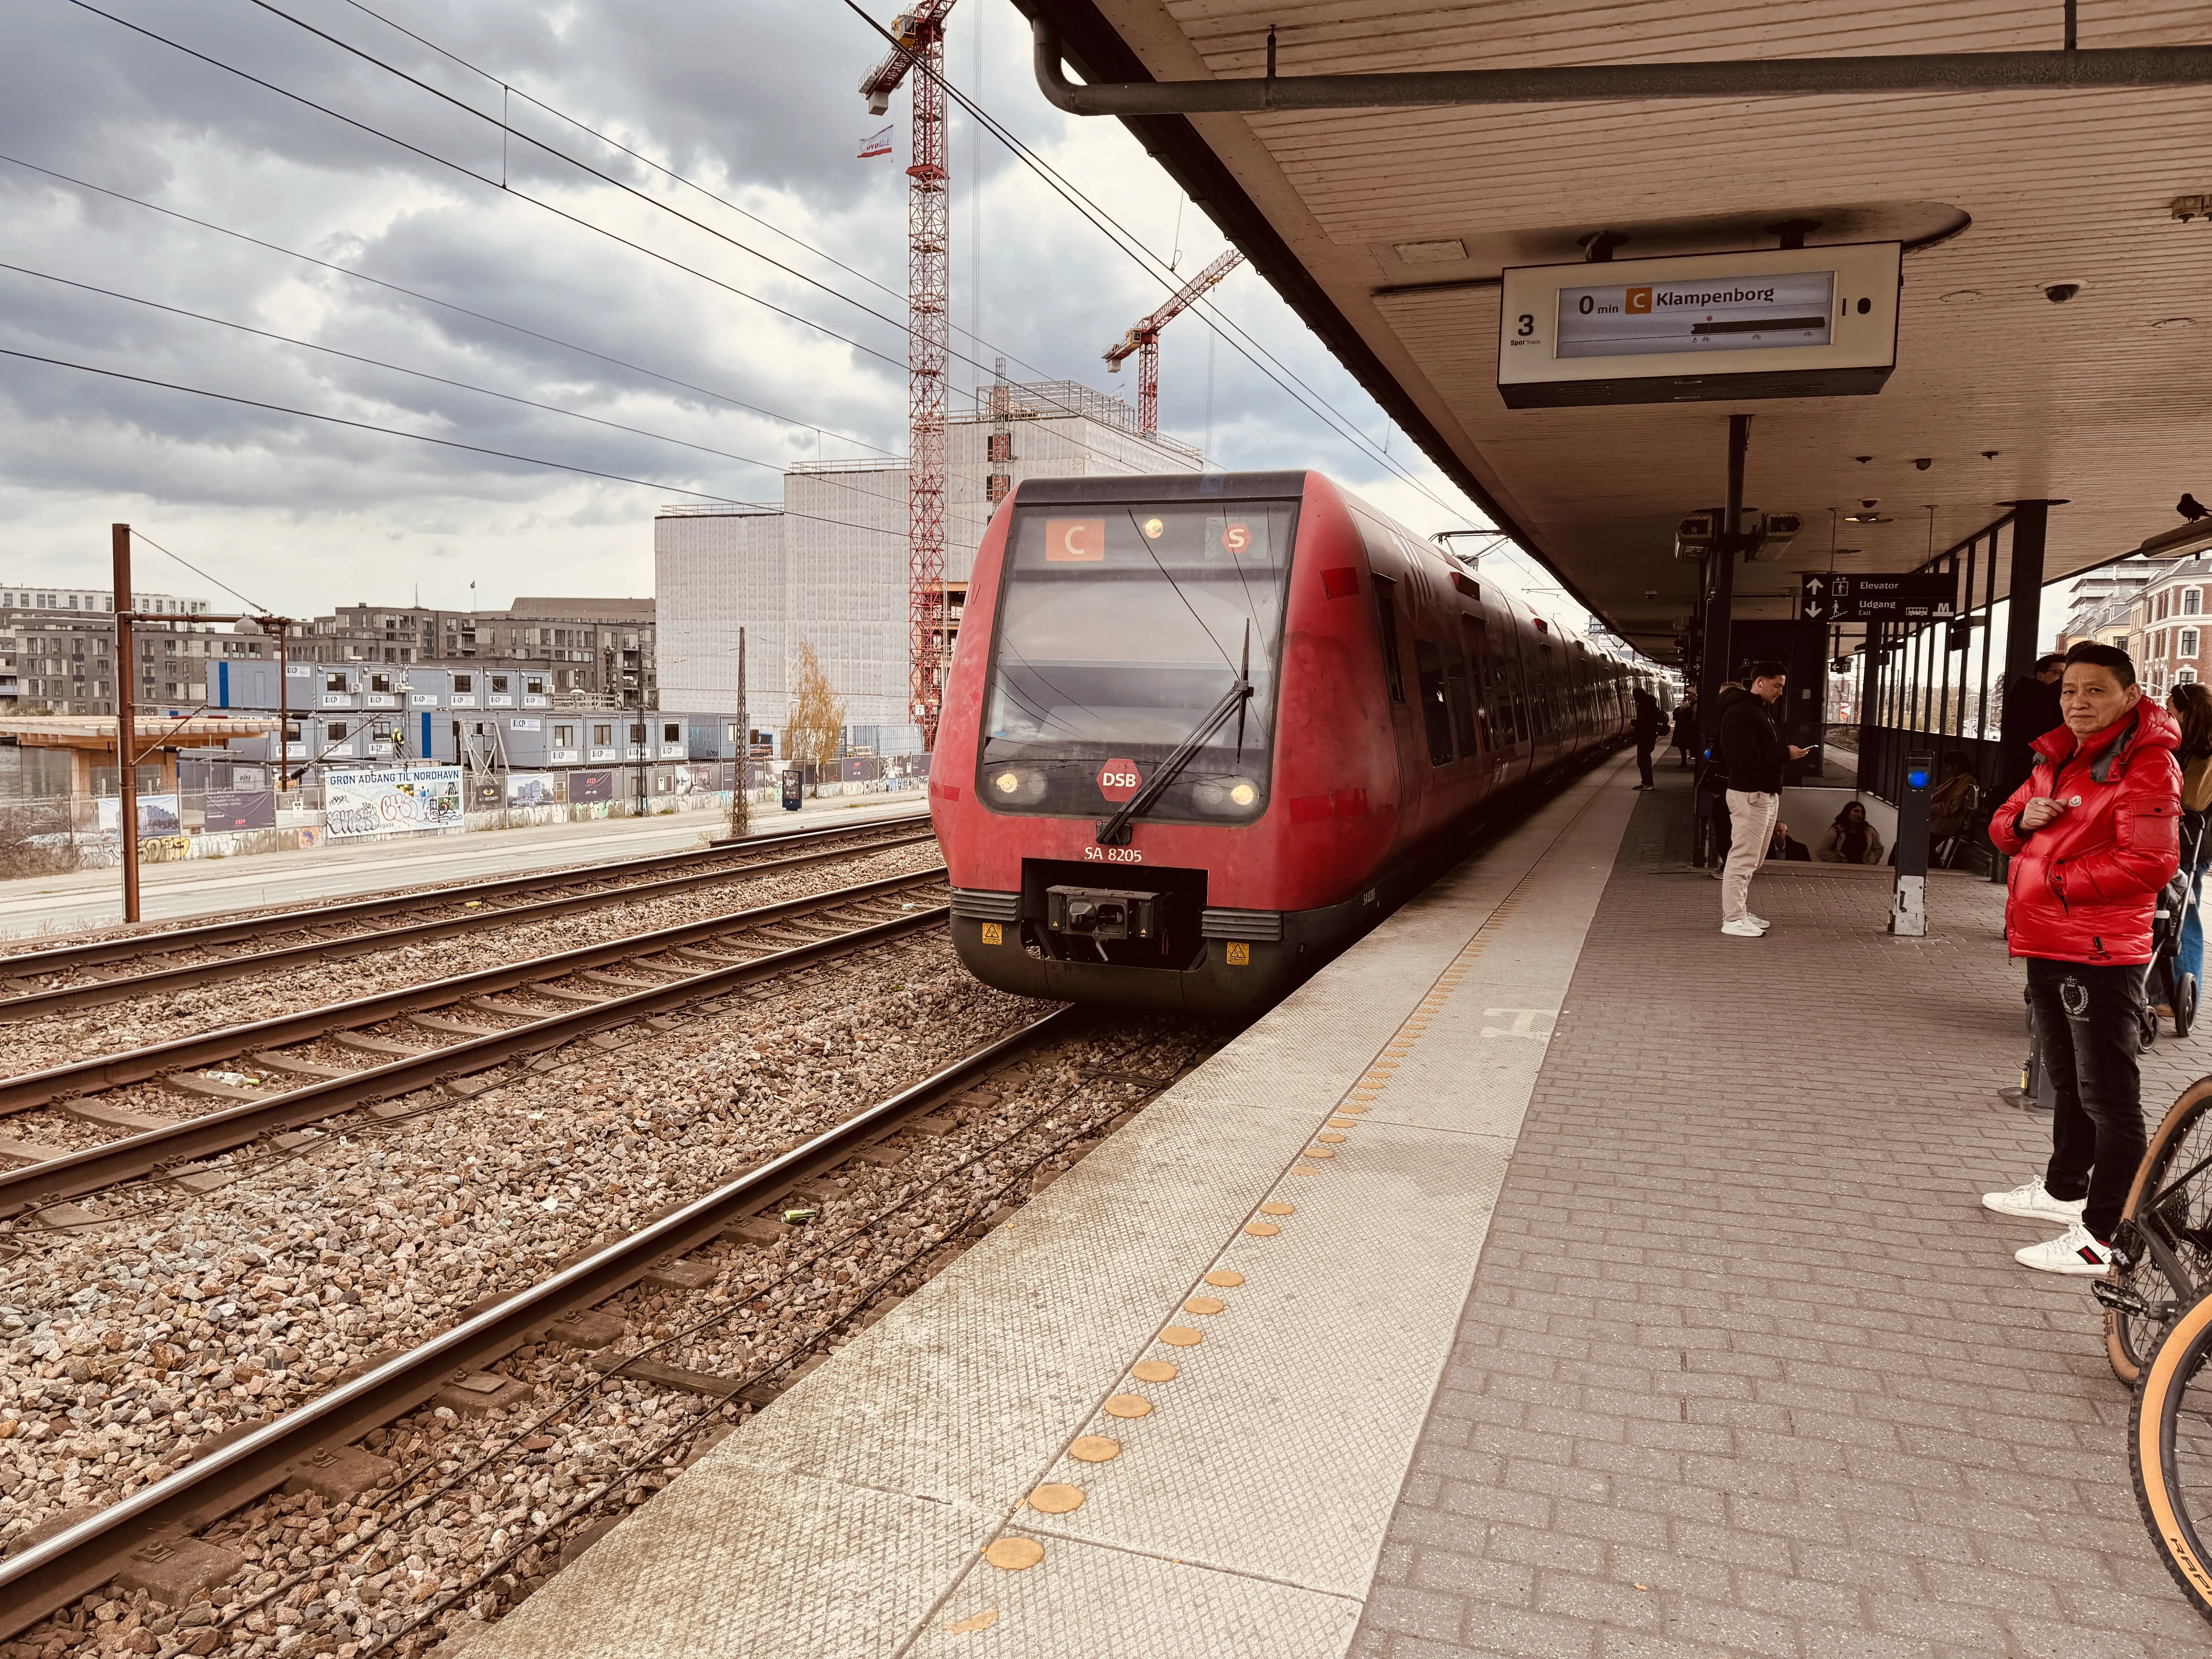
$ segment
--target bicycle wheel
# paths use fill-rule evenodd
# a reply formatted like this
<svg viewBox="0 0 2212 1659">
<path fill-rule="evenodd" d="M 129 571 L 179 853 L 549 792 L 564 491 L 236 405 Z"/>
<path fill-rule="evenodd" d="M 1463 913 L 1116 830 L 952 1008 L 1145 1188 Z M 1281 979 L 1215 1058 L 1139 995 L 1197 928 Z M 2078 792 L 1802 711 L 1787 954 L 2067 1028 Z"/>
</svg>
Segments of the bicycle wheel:
<svg viewBox="0 0 2212 1659">
<path fill-rule="evenodd" d="M 2181 1315 L 2154 1353 L 2134 1403 L 2129 1437 L 2130 1460 L 2139 1509 L 2158 1551 L 2190 1603 L 2212 1622 L 2212 1567 L 2203 1540 L 2201 1522 L 2212 1510 L 2212 1376 L 2204 1368 L 2212 1353 L 2212 1296 L 2197 1299 Z"/>
<path fill-rule="evenodd" d="M 2114 1268 L 2107 1282 L 2117 1298 L 2132 1304 L 2135 1310 L 2107 1305 L 2106 1332 L 2108 1360 L 2121 1382 L 2137 1382 L 2176 1308 L 2193 1301 L 2200 1289 L 2212 1285 L 2212 1076 L 2185 1088 L 2152 1135 L 2124 1204 L 2118 1239 L 2130 1266 Z"/>
</svg>

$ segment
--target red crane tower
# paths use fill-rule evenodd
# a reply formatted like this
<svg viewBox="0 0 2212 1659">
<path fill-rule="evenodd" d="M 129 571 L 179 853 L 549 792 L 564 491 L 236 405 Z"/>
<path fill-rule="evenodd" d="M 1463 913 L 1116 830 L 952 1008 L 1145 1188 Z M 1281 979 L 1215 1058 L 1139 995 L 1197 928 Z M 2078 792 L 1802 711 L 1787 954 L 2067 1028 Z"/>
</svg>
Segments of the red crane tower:
<svg viewBox="0 0 2212 1659">
<path fill-rule="evenodd" d="M 909 594 L 910 716 L 922 730 L 925 748 L 933 750 L 942 702 L 946 617 L 945 524 L 946 377 L 949 356 L 949 176 L 944 83 L 944 21 L 956 0 L 922 0 L 913 10 L 896 16 L 890 30 L 896 45 L 859 86 L 872 113 L 884 113 L 890 97 L 915 67 L 908 207 L 909 261 L 908 380 L 909 416 Z"/>
<path fill-rule="evenodd" d="M 1243 261 L 1242 252 L 1233 248 L 1217 258 L 1176 291 L 1155 311 L 1132 327 L 1122 339 L 1107 349 L 1103 357 L 1111 372 L 1118 373 L 1127 358 L 1133 353 L 1139 359 L 1139 427 L 1148 436 L 1158 431 L 1158 338 L 1162 329 Z"/>
</svg>

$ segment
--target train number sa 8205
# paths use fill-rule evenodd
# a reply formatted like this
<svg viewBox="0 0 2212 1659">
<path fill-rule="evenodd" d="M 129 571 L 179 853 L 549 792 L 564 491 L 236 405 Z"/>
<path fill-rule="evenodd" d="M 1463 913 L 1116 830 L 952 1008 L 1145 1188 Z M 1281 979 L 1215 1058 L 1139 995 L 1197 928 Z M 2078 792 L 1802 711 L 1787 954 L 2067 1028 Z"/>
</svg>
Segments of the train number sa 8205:
<svg viewBox="0 0 2212 1659">
<path fill-rule="evenodd" d="M 1140 850 L 1127 847 L 1101 847 L 1093 845 L 1085 848 L 1085 857 L 1087 861 L 1132 865 L 1143 863 L 1143 855 Z"/>
</svg>

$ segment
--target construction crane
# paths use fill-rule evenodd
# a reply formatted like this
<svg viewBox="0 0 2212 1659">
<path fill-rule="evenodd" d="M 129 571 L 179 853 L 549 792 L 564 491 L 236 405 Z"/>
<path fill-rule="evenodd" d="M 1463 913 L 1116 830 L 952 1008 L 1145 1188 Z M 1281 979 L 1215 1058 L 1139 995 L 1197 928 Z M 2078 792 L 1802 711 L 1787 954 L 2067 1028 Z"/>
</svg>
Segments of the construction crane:
<svg viewBox="0 0 2212 1659">
<path fill-rule="evenodd" d="M 1103 354 L 1110 372 L 1119 373 L 1123 362 L 1133 353 L 1139 359 L 1139 427 L 1148 437 L 1158 432 L 1158 337 L 1162 329 L 1243 261 L 1243 253 L 1232 248 L 1216 258 L 1177 290 L 1155 311 L 1138 323 Z"/>
<path fill-rule="evenodd" d="M 896 45 L 859 85 L 872 113 L 882 114 L 911 70 L 913 114 L 908 204 L 909 280 L 908 357 L 909 477 L 908 483 L 910 716 L 921 731 L 925 750 L 933 750 L 942 703 L 946 617 L 945 510 L 946 380 L 949 355 L 949 177 L 944 82 L 944 22 L 956 0 L 923 0 L 915 9 L 895 17 L 890 31 Z"/>
</svg>

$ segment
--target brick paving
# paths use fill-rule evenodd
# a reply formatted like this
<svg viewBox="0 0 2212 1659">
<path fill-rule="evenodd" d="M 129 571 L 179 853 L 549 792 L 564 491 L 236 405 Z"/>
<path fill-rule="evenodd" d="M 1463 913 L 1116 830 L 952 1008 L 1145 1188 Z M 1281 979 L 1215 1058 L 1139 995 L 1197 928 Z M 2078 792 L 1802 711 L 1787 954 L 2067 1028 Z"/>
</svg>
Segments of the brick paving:
<svg viewBox="0 0 2212 1659">
<path fill-rule="evenodd" d="M 1396 1511 L 1353 1654 L 1365 1659 L 1505 1654 L 1624 1659 L 1754 1655 L 1808 1659 L 1936 1659 L 1937 1656 L 2120 1659 L 2212 1652 L 2212 1632 L 2181 1602 L 2138 1521 L 2122 1444 L 2130 1399 L 2104 1363 L 2098 1313 L 2082 1281 L 2030 1273 L 2009 1252 L 2053 1231 L 1982 1212 L 1977 1197 L 2042 1168 L 2050 1121 L 1999 1103 L 2021 1057 L 2021 975 L 2002 954 L 2000 888 L 1960 877 L 1932 882 L 1929 939 L 1890 939 L 1881 878 L 1769 864 L 1753 892 L 1775 931 L 1761 942 L 1719 936 L 1717 883 L 1685 869 L 1689 793 L 1663 772 L 1662 790 L 1640 801 L 1589 935 L 1518 1145 L 1452 1355 Z M 2166 1038 L 2146 1057 L 2146 1103 L 2155 1114 L 2199 1071 L 2212 1043 Z"/>
</svg>

